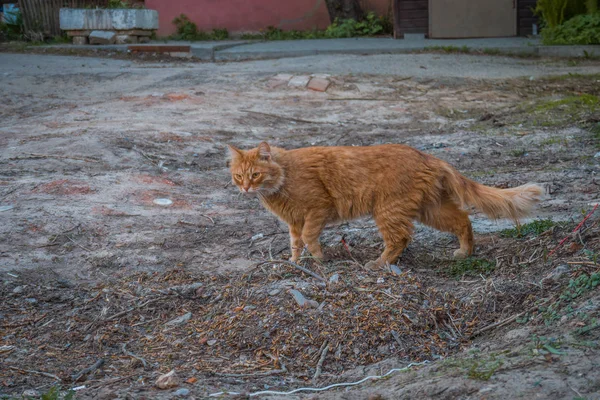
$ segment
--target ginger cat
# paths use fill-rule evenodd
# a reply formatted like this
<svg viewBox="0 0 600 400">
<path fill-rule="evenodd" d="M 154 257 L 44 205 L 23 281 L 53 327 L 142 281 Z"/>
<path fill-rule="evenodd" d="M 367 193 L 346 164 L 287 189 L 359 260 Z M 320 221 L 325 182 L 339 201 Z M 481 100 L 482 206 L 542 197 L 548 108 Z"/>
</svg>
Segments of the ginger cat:
<svg viewBox="0 0 600 400">
<path fill-rule="evenodd" d="M 270 146 L 264 141 L 256 148 L 245 151 L 230 146 L 230 170 L 234 182 L 242 193 L 256 195 L 265 207 L 288 224 L 291 243 L 291 261 L 297 261 L 305 244 L 314 258 L 323 259 L 323 254 L 319 241 L 319 236 L 327 223 L 344 221 L 368 215 L 373 217 L 385 241 L 385 250 L 378 259 L 367 264 L 371 268 L 394 263 L 410 241 L 414 219 L 439 230 L 453 233 L 459 238 L 460 246 L 453 256 L 463 258 L 472 254 L 474 245 L 472 227 L 464 206 L 472 206 L 493 218 L 510 218 L 516 221 L 527 214 L 535 203 L 539 201 L 543 191 L 539 186 L 530 184 L 508 189 L 500 189 L 484 186 L 463 176 L 446 162 L 407 146 L 394 144 L 363 147 L 313 147 L 287 150 Z"/>
</svg>

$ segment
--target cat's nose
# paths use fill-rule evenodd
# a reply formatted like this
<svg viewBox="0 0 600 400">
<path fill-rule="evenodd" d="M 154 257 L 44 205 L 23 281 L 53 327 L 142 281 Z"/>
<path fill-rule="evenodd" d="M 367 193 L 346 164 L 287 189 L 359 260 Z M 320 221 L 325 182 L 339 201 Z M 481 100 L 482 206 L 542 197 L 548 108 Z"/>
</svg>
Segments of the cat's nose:
<svg viewBox="0 0 600 400">
<path fill-rule="evenodd" d="M 249 187 L 244 187 L 243 190 L 247 193 L 249 191 Z"/>
</svg>

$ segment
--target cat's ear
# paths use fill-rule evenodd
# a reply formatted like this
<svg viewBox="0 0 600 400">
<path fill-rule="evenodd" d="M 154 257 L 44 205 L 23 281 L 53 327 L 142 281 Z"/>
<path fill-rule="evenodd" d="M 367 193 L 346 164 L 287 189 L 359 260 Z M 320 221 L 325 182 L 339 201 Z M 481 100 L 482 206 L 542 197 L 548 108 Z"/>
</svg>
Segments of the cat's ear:
<svg viewBox="0 0 600 400">
<path fill-rule="evenodd" d="M 230 167 L 231 163 L 232 160 L 243 156 L 243 151 L 233 146 L 228 144 L 229 153 L 227 158 L 226 165 L 228 167 Z"/>
<path fill-rule="evenodd" d="M 261 142 L 258 147 L 259 158 L 265 161 L 270 161 L 271 159 L 271 150 L 269 144 L 266 142 Z"/>
</svg>

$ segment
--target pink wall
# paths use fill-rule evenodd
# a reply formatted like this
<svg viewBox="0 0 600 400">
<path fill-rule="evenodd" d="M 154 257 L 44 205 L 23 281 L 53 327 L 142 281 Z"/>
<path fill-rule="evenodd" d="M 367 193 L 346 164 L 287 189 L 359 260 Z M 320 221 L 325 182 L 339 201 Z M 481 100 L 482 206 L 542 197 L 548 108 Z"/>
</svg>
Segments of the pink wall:
<svg viewBox="0 0 600 400">
<path fill-rule="evenodd" d="M 325 29 L 329 23 L 328 13 L 324 0 L 145 0 L 146 8 L 157 10 L 159 14 L 159 36 L 169 35 L 175 32 L 175 28 L 172 22 L 175 17 L 183 13 L 196 23 L 201 31 L 209 31 L 215 28 L 226 28 L 231 32 L 259 31 L 269 26 L 273 26 L 286 30 L 294 29 L 298 30 Z"/>
<path fill-rule="evenodd" d="M 231 32 L 254 32 L 272 26 L 285 30 L 301 30 L 324 29 L 329 25 L 329 17 L 324 0 L 145 0 L 146 8 L 157 10 L 159 14 L 159 25 L 158 36 L 165 36 L 175 32 L 175 27 L 172 23 L 173 19 L 183 13 L 203 31 L 209 31 L 215 28 L 226 28 Z M 372 10 L 381 15 L 387 15 L 392 0 L 361 0 L 361 4 L 366 11 Z"/>
</svg>

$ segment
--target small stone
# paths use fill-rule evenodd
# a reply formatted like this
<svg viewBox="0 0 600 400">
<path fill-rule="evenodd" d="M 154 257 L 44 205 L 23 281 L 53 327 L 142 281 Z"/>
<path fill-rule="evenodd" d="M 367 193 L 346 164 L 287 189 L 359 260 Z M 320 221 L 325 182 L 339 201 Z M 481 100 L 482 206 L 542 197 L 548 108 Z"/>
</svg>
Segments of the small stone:
<svg viewBox="0 0 600 400">
<path fill-rule="evenodd" d="M 320 78 L 312 78 L 308 84 L 308 88 L 315 91 L 324 92 L 327 90 L 330 84 L 330 81 L 326 79 Z"/>
<path fill-rule="evenodd" d="M 251 237 L 251 241 L 255 241 L 256 240 L 261 239 L 265 236 L 264 235 L 263 233 L 258 233 L 260 234 L 257 234 Z"/>
<path fill-rule="evenodd" d="M 279 289 L 274 289 L 268 292 L 269 296 L 274 296 L 280 293 L 281 290 Z"/>
<path fill-rule="evenodd" d="M 189 312 L 185 314 L 170 321 L 165 324 L 168 326 L 177 326 L 185 324 L 185 323 L 191 319 L 192 314 L 193 313 Z"/>
<path fill-rule="evenodd" d="M 84 45 L 88 44 L 88 38 L 85 36 L 74 36 L 72 41 L 74 45 Z"/>
<path fill-rule="evenodd" d="M 402 273 L 402 271 L 397 265 L 393 264 L 391 265 L 390 266 L 390 270 L 393 274 L 397 275 L 401 275 Z"/>
<path fill-rule="evenodd" d="M 594 156 L 594 158 L 600 158 L 600 152 L 597 152 Z"/>
<path fill-rule="evenodd" d="M 158 198 L 153 200 L 153 203 L 159 205 L 164 206 L 168 206 L 173 204 L 172 200 L 165 198 Z"/>
<path fill-rule="evenodd" d="M 275 80 L 288 82 L 289 81 L 293 78 L 293 75 L 291 74 L 277 74 L 271 79 Z"/>
<path fill-rule="evenodd" d="M 175 373 L 175 370 L 171 370 L 171 371 L 158 377 L 158 378 L 155 383 L 155 386 L 160 389 L 168 389 L 174 387 L 178 385 L 178 379 Z"/>
<path fill-rule="evenodd" d="M 134 44 L 138 42 L 137 36 L 129 35 L 117 35 L 116 38 L 116 43 L 119 44 Z"/>
<path fill-rule="evenodd" d="M 381 284 L 385 283 L 385 279 L 382 277 L 381 277 L 377 279 L 377 283 L 380 284 Z"/>
<path fill-rule="evenodd" d="M 190 377 L 190 378 L 186 380 L 186 383 L 191 384 L 195 383 L 197 380 L 198 379 L 194 377 Z"/>
<path fill-rule="evenodd" d="M 329 279 L 329 283 L 338 283 L 339 281 L 340 275 L 336 273 L 337 274 L 332 275 Z"/>
<path fill-rule="evenodd" d="M 15 287 L 12 291 L 12 293 L 17 294 L 22 293 L 24 290 L 25 286 L 19 286 Z"/>
<path fill-rule="evenodd" d="M 193 56 L 193 54 L 189 52 L 171 52 L 168 54 L 172 57 L 181 58 L 192 58 Z"/>
<path fill-rule="evenodd" d="M 34 389 L 27 389 L 22 393 L 22 397 L 25 398 L 38 398 L 42 395 L 36 390 Z"/>
<path fill-rule="evenodd" d="M 546 279 L 558 280 L 559 279 L 564 275 L 569 273 L 571 269 L 569 265 L 567 264 L 562 264 L 558 266 L 549 274 L 549 275 Z"/>
<path fill-rule="evenodd" d="M 31 304 L 36 304 L 38 302 L 37 299 L 33 298 L 26 298 L 25 301 Z"/>
<path fill-rule="evenodd" d="M 214 346 L 217 342 L 217 340 L 209 340 L 205 343 L 209 346 Z"/>
<path fill-rule="evenodd" d="M 319 306 L 319 303 L 313 300 L 310 300 L 305 297 L 298 290 L 292 289 L 289 292 L 294 298 L 298 305 L 303 308 L 307 307 L 311 307 L 316 308 Z"/>
<path fill-rule="evenodd" d="M 308 76 L 300 75 L 302 76 L 295 76 L 291 79 L 289 80 L 288 85 L 288 86 L 293 87 L 305 88 L 309 82 L 311 78 Z"/>
<path fill-rule="evenodd" d="M 188 396 L 190 392 L 189 389 L 184 388 L 180 388 L 174 392 L 174 395 L 178 397 L 184 397 Z"/>
<path fill-rule="evenodd" d="M 287 83 L 287 81 L 274 79 L 272 79 L 267 82 L 267 88 L 272 89 L 279 88 L 277 87 L 285 86 Z"/>
<path fill-rule="evenodd" d="M 90 44 L 114 44 L 116 40 L 116 35 L 114 32 L 106 31 L 101 31 L 97 30 L 90 33 L 89 38 Z"/>
</svg>

